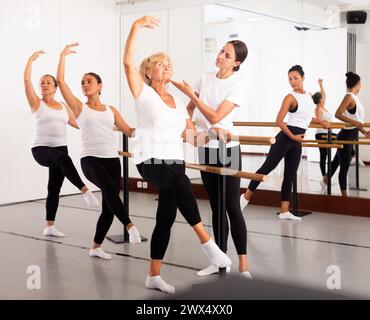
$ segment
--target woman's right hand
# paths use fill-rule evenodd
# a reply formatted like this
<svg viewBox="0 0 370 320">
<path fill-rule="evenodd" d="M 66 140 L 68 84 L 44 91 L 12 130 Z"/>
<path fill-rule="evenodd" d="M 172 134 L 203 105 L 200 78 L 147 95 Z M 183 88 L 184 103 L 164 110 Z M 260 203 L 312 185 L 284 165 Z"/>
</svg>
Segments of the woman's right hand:
<svg viewBox="0 0 370 320">
<path fill-rule="evenodd" d="M 42 50 L 35 52 L 30 56 L 29 60 L 33 62 L 33 61 L 37 60 L 40 55 L 46 53 Z"/>
<path fill-rule="evenodd" d="M 77 52 L 71 49 L 77 46 L 79 46 L 79 43 L 77 42 L 72 44 L 66 45 L 66 46 L 61 53 L 61 56 L 66 56 L 70 54 L 76 54 Z"/>
<path fill-rule="evenodd" d="M 294 141 L 300 143 L 302 143 L 305 135 L 303 134 L 297 134 L 299 135 L 294 135 L 290 138 Z"/>
<path fill-rule="evenodd" d="M 143 16 L 135 21 L 132 25 L 138 28 L 145 28 L 154 29 L 154 28 L 159 26 L 161 21 L 157 18 L 150 16 Z"/>
</svg>

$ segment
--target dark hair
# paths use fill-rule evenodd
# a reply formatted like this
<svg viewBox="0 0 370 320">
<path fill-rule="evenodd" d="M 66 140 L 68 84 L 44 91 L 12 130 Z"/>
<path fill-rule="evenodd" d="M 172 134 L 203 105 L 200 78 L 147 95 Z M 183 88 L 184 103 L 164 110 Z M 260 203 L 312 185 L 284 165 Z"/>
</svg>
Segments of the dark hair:
<svg viewBox="0 0 370 320">
<path fill-rule="evenodd" d="M 346 73 L 346 78 L 347 76 L 346 82 L 347 88 L 350 89 L 356 86 L 359 81 L 361 80 L 359 75 L 355 73 L 351 72 L 347 72 L 349 73 Z"/>
<path fill-rule="evenodd" d="M 41 77 L 42 78 L 47 77 L 51 77 L 54 83 L 55 88 L 59 87 L 58 86 L 57 81 L 55 77 L 49 74 L 46 74 Z"/>
<path fill-rule="evenodd" d="M 102 82 L 102 81 L 101 77 L 97 74 L 93 72 L 89 72 L 84 75 L 89 75 L 93 77 L 97 80 L 98 84 L 101 84 Z"/>
<path fill-rule="evenodd" d="M 102 82 L 102 81 L 101 77 L 97 74 L 93 72 L 89 72 L 85 74 L 86 75 L 84 76 L 89 75 L 95 78 L 96 79 L 98 84 L 101 84 Z M 99 95 L 101 95 L 101 91 L 99 91 Z"/>
<path fill-rule="evenodd" d="M 288 73 L 295 71 L 299 73 L 302 77 L 304 77 L 304 73 L 305 74 L 302 67 L 299 65 L 295 65 L 289 69 Z"/>
<path fill-rule="evenodd" d="M 248 49 L 245 43 L 239 40 L 233 40 L 226 43 L 231 44 L 233 45 L 236 57 L 236 61 L 240 62 L 240 65 L 233 68 L 233 71 L 238 71 L 240 68 L 240 66 L 248 56 Z"/>
<path fill-rule="evenodd" d="M 319 104 L 320 100 L 322 99 L 322 95 L 321 92 L 316 92 L 316 93 L 312 95 L 312 97 L 314 104 L 317 104 L 315 105 Z"/>
</svg>

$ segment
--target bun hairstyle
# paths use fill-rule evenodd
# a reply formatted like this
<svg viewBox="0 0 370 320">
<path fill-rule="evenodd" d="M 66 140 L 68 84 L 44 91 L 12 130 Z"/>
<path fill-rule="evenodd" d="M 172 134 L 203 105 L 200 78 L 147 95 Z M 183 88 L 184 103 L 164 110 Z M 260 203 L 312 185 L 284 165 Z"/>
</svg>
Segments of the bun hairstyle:
<svg viewBox="0 0 370 320">
<path fill-rule="evenodd" d="M 359 75 L 353 72 L 349 72 L 345 74 L 347 78 L 346 80 L 346 84 L 348 89 L 351 89 L 357 85 L 357 83 L 361 80 Z"/>
<path fill-rule="evenodd" d="M 312 94 L 312 98 L 315 105 L 318 105 L 322 97 L 322 96 L 321 92 L 316 92 L 313 96 Z"/>
<path fill-rule="evenodd" d="M 295 71 L 299 73 L 303 78 L 305 74 L 302 67 L 299 65 L 295 65 L 289 69 L 288 73 Z"/>
<path fill-rule="evenodd" d="M 89 75 L 95 78 L 96 79 L 98 84 L 102 84 L 102 80 L 100 76 L 97 74 L 93 72 L 89 72 L 84 75 Z M 99 95 L 101 95 L 101 91 L 99 91 Z"/>
<path fill-rule="evenodd" d="M 234 59 L 239 62 L 240 62 L 239 66 L 234 67 L 233 70 L 234 71 L 238 71 L 240 68 L 240 66 L 248 56 L 248 49 L 246 45 L 243 41 L 237 40 L 233 40 L 228 42 L 227 43 L 232 45 L 234 48 L 236 58 Z"/>
</svg>

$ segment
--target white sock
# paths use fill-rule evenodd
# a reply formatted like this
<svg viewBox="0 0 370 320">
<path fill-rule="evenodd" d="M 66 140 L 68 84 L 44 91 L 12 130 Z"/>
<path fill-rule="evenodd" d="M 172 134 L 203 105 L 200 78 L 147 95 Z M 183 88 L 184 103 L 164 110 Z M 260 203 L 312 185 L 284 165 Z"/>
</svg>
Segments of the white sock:
<svg viewBox="0 0 370 320">
<path fill-rule="evenodd" d="M 219 273 L 219 268 L 215 265 L 212 264 L 206 268 L 197 272 L 196 274 L 201 277 L 203 276 L 207 276 L 212 274 Z M 229 273 L 231 270 L 230 266 L 227 266 L 226 268 L 226 272 Z"/>
<path fill-rule="evenodd" d="M 250 201 L 246 199 L 243 193 L 240 197 L 240 202 L 241 210 L 243 211 L 248 204 L 249 202 Z"/>
<path fill-rule="evenodd" d="M 88 190 L 84 193 L 82 193 L 83 197 L 87 204 L 91 207 L 97 207 L 99 206 L 99 202 L 98 200 L 93 193 L 89 190 Z"/>
<path fill-rule="evenodd" d="M 173 294 L 175 293 L 175 287 L 172 286 L 168 284 L 158 275 L 159 276 L 147 276 L 146 285 L 145 283 L 146 288 L 153 289 L 157 289 L 163 292 Z"/>
<path fill-rule="evenodd" d="M 253 278 L 251 274 L 249 273 L 251 272 L 245 271 L 244 272 L 240 272 L 240 275 L 248 279 L 253 280 Z"/>
<path fill-rule="evenodd" d="M 90 256 L 94 257 L 98 257 L 103 259 L 108 260 L 112 259 L 111 255 L 106 253 L 101 247 L 99 247 L 94 249 L 92 248 L 90 249 L 89 254 Z"/>
<path fill-rule="evenodd" d="M 220 249 L 215 242 L 211 239 L 208 242 L 201 244 L 201 246 L 204 252 L 211 264 L 214 264 L 215 266 L 223 268 L 231 265 L 231 261 L 227 255 L 223 252 Z"/>
<path fill-rule="evenodd" d="M 54 225 L 53 225 L 44 228 L 43 235 L 48 236 L 61 237 L 65 237 L 65 234 L 56 229 Z"/>
<path fill-rule="evenodd" d="M 292 213 L 288 211 L 284 213 L 280 213 L 279 216 L 280 219 L 289 220 L 301 221 L 303 219 L 300 217 L 298 217 L 292 214 Z"/>
<path fill-rule="evenodd" d="M 132 226 L 128 231 L 129 235 L 129 242 L 132 244 L 140 244 L 141 242 L 141 237 L 139 232 L 136 226 Z"/>
</svg>

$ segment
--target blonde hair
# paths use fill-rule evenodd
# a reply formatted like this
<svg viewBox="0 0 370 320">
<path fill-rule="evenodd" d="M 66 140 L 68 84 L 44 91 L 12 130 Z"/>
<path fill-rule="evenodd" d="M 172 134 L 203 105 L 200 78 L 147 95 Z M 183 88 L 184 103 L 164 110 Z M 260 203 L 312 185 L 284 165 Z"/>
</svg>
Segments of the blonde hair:
<svg viewBox="0 0 370 320">
<path fill-rule="evenodd" d="M 169 57 L 166 53 L 160 52 L 155 54 L 154 54 L 146 58 L 141 62 L 140 69 L 140 74 L 143 80 L 147 85 L 151 85 L 151 79 L 147 76 L 147 72 L 151 70 L 154 64 L 155 65 L 158 61 L 163 60 L 167 60 L 171 65 L 171 61 Z"/>
</svg>

